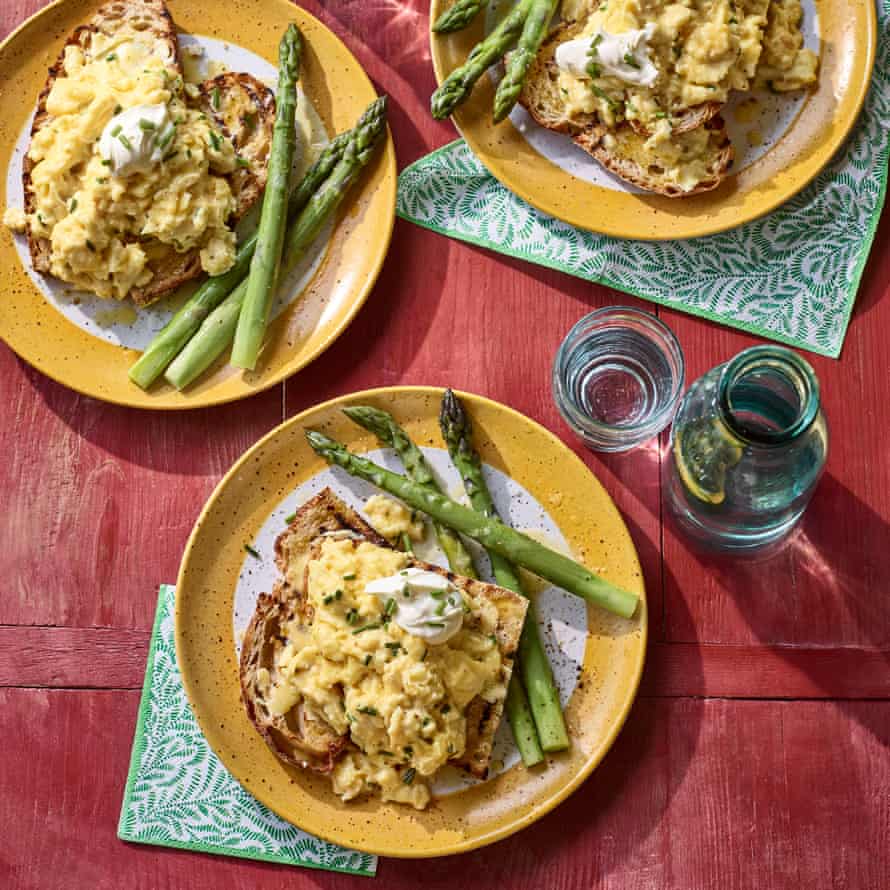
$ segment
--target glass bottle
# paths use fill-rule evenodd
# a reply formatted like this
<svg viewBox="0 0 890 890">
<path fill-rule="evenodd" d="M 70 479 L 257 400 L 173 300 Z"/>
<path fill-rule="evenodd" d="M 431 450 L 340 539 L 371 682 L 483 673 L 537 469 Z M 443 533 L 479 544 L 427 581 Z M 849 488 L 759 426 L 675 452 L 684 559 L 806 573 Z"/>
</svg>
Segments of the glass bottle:
<svg viewBox="0 0 890 890">
<path fill-rule="evenodd" d="M 777 541 L 794 527 L 809 501 L 825 465 L 828 443 L 827 425 L 819 403 L 819 383 L 811 366 L 791 350 L 773 345 L 752 347 L 697 379 L 682 400 L 672 427 L 665 479 L 665 498 L 681 528 L 701 543 L 723 549 L 751 549 Z"/>
</svg>

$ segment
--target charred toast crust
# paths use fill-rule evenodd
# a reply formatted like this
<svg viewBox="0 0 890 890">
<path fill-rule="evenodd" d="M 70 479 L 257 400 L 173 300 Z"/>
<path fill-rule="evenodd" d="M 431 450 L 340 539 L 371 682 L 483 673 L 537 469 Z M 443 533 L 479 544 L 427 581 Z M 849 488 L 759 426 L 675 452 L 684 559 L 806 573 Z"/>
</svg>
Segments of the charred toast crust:
<svg viewBox="0 0 890 890">
<path fill-rule="evenodd" d="M 328 773 L 337 759 L 352 744 L 345 737 L 330 746 L 323 757 L 301 759 L 276 747 L 284 740 L 275 734 L 275 727 L 263 726 L 262 704 L 252 700 L 257 693 L 249 678 L 257 663 L 257 657 L 247 654 L 249 640 L 251 650 L 261 651 L 259 636 L 268 626 L 263 624 L 276 608 L 309 623 L 312 617 L 305 605 L 305 565 L 297 573 L 291 572 L 289 579 L 279 583 L 271 595 L 265 594 L 260 597 L 256 612 L 246 635 L 241 660 L 242 695 L 248 715 L 275 753 L 285 762 Z M 322 535 L 343 531 L 360 540 L 391 549 L 391 545 L 353 509 L 344 503 L 328 488 L 303 505 L 287 528 L 278 538 L 275 545 L 276 565 L 284 576 L 296 554 L 318 549 Z M 508 683 L 528 602 L 513 592 L 492 584 L 462 577 L 448 570 L 413 558 L 410 565 L 440 574 L 475 598 L 489 599 L 498 607 L 499 620 L 496 635 L 504 663 L 504 684 Z M 495 732 L 503 713 L 504 698 L 491 702 L 477 696 L 467 707 L 467 743 L 463 756 L 452 761 L 478 778 L 486 778 Z"/>
<path fill-rule="evenodd" d="M 273 91 L 251 75 L 233 72 L 226 72 L 199 85 L 199 103 L 233 142 L 237 153 L 249 161 L 249 167 L 238 167 L 227 177 L 236 199 L 236 207 L 230 219 L 231 225 L 241 219 L 262 194 L 266 181 L 268 156 L 275 113 L 275 103 Z M 98 31 L 112 30 L 124 21 L 144 17 L 154 37 L 167 45 L 172 65 L 182 75 L 175 25 L 163 0 L 140 0 L 136 2 L 113 1 L 99 8 L 90 22 L 75 29 L 65 43 L 56 62 L 49 68 L 47 79 L 40 93 L 30 134 L 32 139 L 50 118 L 46 108 L 47 99 L 55 80 L 65 75 L 65 49 L 74 44 L 88 49 L 92 34 Z M 145 286 L 131 289 L 129 295 L 137 306 L 145 307 L 203 273 L 198 249 L 179 253 L 171 247 L 147 262 L 154 276 Z M 39 273 L 50 274 L 51 251 L 49 240 L 35 237 L 29 227 L 27 235 L 33 266 Z M 23 164 L 24 207 L 26 215 L 34 212 L 35 202 L 32 181 L 33 163 L 26 152 Z M 254 107 L 238 117 L 254 116 L 253 127 L 248 129 L 246 119 L 239 128 L 232 126 L 226 111 L 236 103 L 243 108 L 246 101 Z M 221 109 L 214 109 L 210 98 L 215 87 L 219 88 L 223 101 Z"/>
</svg>

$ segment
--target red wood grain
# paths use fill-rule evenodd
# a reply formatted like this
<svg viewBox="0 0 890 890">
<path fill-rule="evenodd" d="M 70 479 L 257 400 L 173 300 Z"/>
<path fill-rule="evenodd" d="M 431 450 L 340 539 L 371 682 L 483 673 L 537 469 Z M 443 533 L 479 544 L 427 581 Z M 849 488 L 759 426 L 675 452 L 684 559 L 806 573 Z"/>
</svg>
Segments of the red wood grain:
<svg viewBox="0 0 890 890">
<path fill-rule="evenodd" d="M 890 735 L 890 703 L 752 702 L 676 699 L 641 699 L 617 744 L 589 783 L 534 827 L 488 849 L 445 860 L 380 862 L 377 882 L 388 890 L 473 886 L 509 890 L 627 890 L 721 888 L 884 888 L 890 879 L 885 853 L 890 773 L 884 751 Z M 5 738 L 5 756 L 0 759 L 0 823 L 6 827 L 0 861 L 0 880 L 20 890 L 207 888 L 341 888 L 362 886 L 358 878 L 121 843 L 114 836 L 130 748 L 120 740 L 136 719 L 137 692 L 0 690 L 0 714 L 27 714 Z"/>
<path fill-rule="evenodd" d="M 497 398 L 539 421 L 569 442 L 618 502 L 638 548 L 650 597 L 651 643 L 640 697 L 620 738 L 596 773 L 570 800 L 529 830 L 486 850 L 447 860 L 381 863 L 378 880 L 385 887 L 688 889 L 800 887 L 882 890 L 890 885 L 890 607 L 890 447 L 890 358 L 883 342 L 890 321 L 890 212 L 879 229 L 841 361 L 813 357 L 832 434 L 828 470 L 798 535 L 780 553 L 758 561 L 718 560 L 697 554 L 663 522 L 659 488 L 661 449 L 657 444 L 620 456 L 591 455 L 571 440 L 549 397 L 549 363 L 568 326 L 592 308 L 618 303 L 650 306 L 607 288 L 482 251 L 399 222 L 380 280 L 357 320 L 331 350 L 282 387 L 234 406 L 162 416 L 108 406 L 77 396 L 29 369 L 0 346 L 0 444 L 5 458 L 0 467 L 0 732 L 6 747 L 0 762 L 0 887 L 21 888 L 332 888 L 357 886 L 361 879 L 121 843 L 115 835 L 158 584 L 174 578 L 184 542 L 207 495 L 236 456 L 283 418 L 328 397 L 367 387 L 402 383 L 451 385 Z M 390 116 L 400 167 L 455 137 L 452 125 L 431 120 L 426 108 L 434 83 L 427 44 L 428 0 L 306 0 L 302 3 L 340 35 L 391 100 Z M 658 310 L 682 341 L 690 380 L 756 340 L 671 310 Z M 0 2 L 0 33 L 6 33 L 42 4 L 41 0 Z"/>
</svg>

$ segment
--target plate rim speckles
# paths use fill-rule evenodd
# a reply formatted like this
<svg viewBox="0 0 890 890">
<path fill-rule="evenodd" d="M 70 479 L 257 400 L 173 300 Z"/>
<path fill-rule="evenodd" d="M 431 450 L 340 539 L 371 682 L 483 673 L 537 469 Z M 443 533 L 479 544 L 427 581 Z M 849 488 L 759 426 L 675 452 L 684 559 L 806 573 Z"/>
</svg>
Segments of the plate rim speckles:
<svg viewBox="0 0 890 890">
<path fill-rule="evenodd" d="M 581 459 L 551 432 L 514 410 L 482 396 L 459 393 L 474 421 L 478 448 L 485 463 L 509 474 L 546 508 L 573 550 L 592 568 L 641 596 L 641 608 L 629 623 L 589 606 L 587 612 L 588 637 L 580 682 L 568 705 L 567 718 L 574 743 L 571 751 L 551 757 L 546 770 L 536 772 L 517 767 L 485 783 L 450 795 L 425 812 L 368 800 L 345 805 L 335 797 L 326 778 L 289 769 L 274 757 L 245 715 L 240 699 L 232 624 L 233 595 L 245 557 L 244 547 L 288 493 L 327 466 L 304 441 L 306 428 L 320 428 L 359 453 L 379 447 L 370 434 L 351 423 L 339 409 L 346 404 L 369 403 L 390 410 L 419 444 L 439 441 L 438 412 L 442 388 L 399 385 L 344 395 L 306 410 L 282 424 L 246 452 L 221 481 L 199 517 L 186 548 L 177 583 L 176 645 L 185 689 L 203 732 L 221 760 L 237 779 L 267 807 L 309 833 L 354 849 L 396 857 L 444 856 L 489 844 L 534 822 L 575 790 L 599 763 L 621 729 L 635 697 L 643 667 L 648 626 L 642 573 L 633 543 L 615 504 Z M 559 478 L 558 493 L 547 481 Z"/>
<path fill-rule="evenodd" d="M 395 151 L 388 131 L 386 141 L 339 214 L 323 261 L 303 293 L 337 305 L 330 315 L 302 330 L 299 298 L 270 325 L 268 343 L 257 372 L 242 374 L 222 363 L 182 393 L 161 382 L 146 393 L 128 379 L 127 372 L 140 353 L 101 340 L 78 328 L 48 303 L 20 262 L 11 232 L 0 230 L 0 282 L 5 296 L 0 319 L 0 336 L 19 357 L 55 381 L 82 394 L 115 404 L 158 410 L 181 410 L 233 402 L 275 386 L 313 361 L 346 329 L 367 299 L 383 265 L 393 232 L 397 181 Z M 305 10 L 284 0 L 238 0 L 233 4 L 202 4 L 194 0 L 169 0 L 168 6 L 178 30 L 213 37 L 244 48 L 273 63 L 277 56 L 277 40 L 287 23 L 295 22 L 304 34 L 305 44 L 302 84 L 330 134 L 346 131 L 378 93 L 357 60 L 337 36 Z M 52 64 L 68 34 L 103 5 L 97 0 L 56 0 L 20 25 L 0 45 L 0 72 L 6 84 L 0 104 L 0 168 L 7 170 L 19 135 L 44 84 L 47 67 Z M 0 200 L 6 205 L 6 176 L 2 177 Z M 33 102 L 18 102 L 21 95 L 33 96 Z"/>
</svg>

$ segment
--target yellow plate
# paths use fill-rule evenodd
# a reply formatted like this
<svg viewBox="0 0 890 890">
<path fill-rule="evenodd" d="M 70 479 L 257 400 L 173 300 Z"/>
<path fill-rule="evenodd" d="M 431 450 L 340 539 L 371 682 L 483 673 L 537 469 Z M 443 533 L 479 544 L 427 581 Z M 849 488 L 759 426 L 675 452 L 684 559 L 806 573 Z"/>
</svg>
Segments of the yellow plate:
<svg viewBox="0 0 890 890">
<path fill-rule="evenodd" d="M 161 381 L 147 393 L 128 380 L 127 371 L 140 353 L 99 339 L 72 323 L 48 302 L 24 269 L 8 229 L 0 230 L 0 289 L 4 295 L 0 312 L 0 337 L 26 361 L 65 386 L 106 401 L 145 408 L 183 409 L 233 401 L 266 389 L 298 371 L 324 351 L 349 324 L 369 294 L 382 265 L 390 241 L 394 219 L 396 184 L 395 154 L 390 137 L 343 206 L 323 260 L 302 295 L 270 325 L 269 340 L 257 372 L 243 375 L 223 363 L 181 395 Z M 362 68 L 342 42 L 310 14 L 285 0 L 237 0 L 228 3 L 170 0 L 168 6 L 179 31 L 209 37 L 244 49 L 275 65 L 280 34 L 289 22 L 296 22 L 305 37 L 301 84 L 330 135 L 349 129 L 377 93 Z M 0 170 L 8 171 L 17 140 L 29 120 L 47 72 L 71 31 L 89 18 L 100 4 L 94 0 L 60 0 L 24 23 L 0 46 Z M 6 206 L 7 176 L 2 177 L 0 204 Z"/>
<path fill-rule="evenodd" d="M 627 622 L 563 594 L 580 611 L 579 628 L 586 622 L 587 636 L 577 637 L 581 673 L 566 710 L 572 750 L 551 757 L 545 769 L 528 772 L 519 764 L 486 782 L 440 799 L 425 812 L 369 799 L 344 805 L 333 793 L 327 778 L 286 767 L 272 754 L 245 715 L 239 696 L 233 627 L 233 605 L 240 572 L 258 572 L 257 560 L 245 553 L 244 543 L 254 542 L 266 561 L 283 516 L 297 505 L 281 501 L 326 468 L 304 440 L 306 428 L 322 429 L 358 453 L 378 447 L 372 436 L 346 419 L 339 409 L 348 404 L 372 403 L 391 411 L 417 442 L 442 447 L 437 421 L 442 389 L 426 387 L 398 387 L 372 390 L 338 398 L 301 413 L 262 439 L 239 460 L 212 494 L 190 537 L 177 582 L 176 633 L 177 657 L 188 697 L 207 740 L 236 779 L 273 811 L 308 832 L 344 846 L 388 856 L 427 857 L 456 853 L 494 842 L 536 821 L 576 789 L 598 764 L 617 735 L 631 707 L 643 667 L 647 630 L 643 582 L 636 552 L 619 513 L 602 486 L 577 457 L 551 433 L 511 409 L 478 396 L 461 395 L 475 423 L 477 444 L 485 462 L 508 475 L 543 505 L 573 551 L 612 582 L 642 597 L 636 616 Z M 257 539 L 258 532 L 274 512 L 270 533 Z"/>
<path fill-rule="evenodd" d="M 453 120 L 477 157 L 502 184 L 537 208 L 572 225 L 615 237 L 654 240 L 693 238 L 730 229 L 765 214 L 793 196 L 816 176 L 844 141 L 855 122 L 868 90 L 875 54 L 877 30 L 874 0 L 807 0 L 804 13 L 818 12 L 821 46 L 819 87 L 807 95 L 798 114 L 775 144 L 759 159 L 726 180 L 718 189 L 690 198 L 672 199 L 653 194 L 634 194 L 589 183 L 571 175 L 536 151 L 509 120 L 495 126 L 490 118 L 495 88 L 488 76 L 481 78 L 468 101 L 456 110 Z M 485 33 L 481 14 L 469 29 L 449 35 L 431 35 L 432 57 L 438 82 L 465 60 L 471 48 Z M 431 21 L 453 1 L 432 0 Z"/>
</svg>

